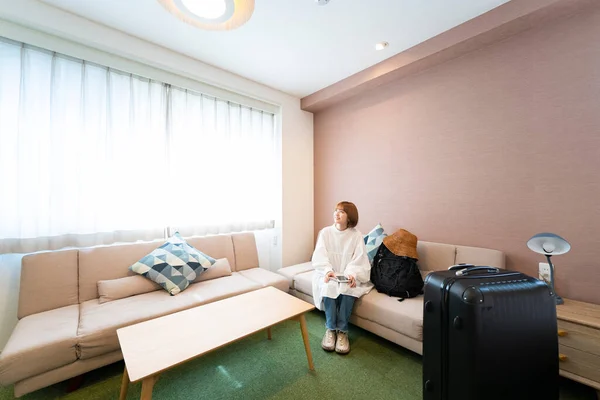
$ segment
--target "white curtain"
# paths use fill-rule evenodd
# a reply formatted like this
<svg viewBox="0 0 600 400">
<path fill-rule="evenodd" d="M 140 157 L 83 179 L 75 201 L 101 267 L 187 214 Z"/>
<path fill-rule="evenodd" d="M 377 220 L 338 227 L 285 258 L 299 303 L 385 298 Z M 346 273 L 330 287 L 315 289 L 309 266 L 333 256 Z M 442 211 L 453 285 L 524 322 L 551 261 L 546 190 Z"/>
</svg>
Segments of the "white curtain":
<svg viewBox="0 0 600 400">
<path fill-rule="evenodd" d="M 225 230 L 241 230 L 259 227 L 273 218 L 276 195 L 275 164 L 274 118 L 272 114 L 252 110 L 246 107 L 179 89 L 173 88 L 171 92 L 171 152 L 173 160 L 171 175 L 182 183 L 181 193 L 175 200 L 168 220 L 180 231 L 185 231 L 187 227 L 205 228 L 224 226 Z M 203 206 L 198 208 L 199 200 Z M 205 233 L 196 231 L 188 233 Z"/>
<path fill-rule="evenodd" d="M 269 227 L 273 223 L 278 187 L 275 177 L 278 168 L 275 142 L 274 115 L 54 53 L 13 42 L 0 41 L 0 253 L 30 251 L 163 237 L 165 232 L 177 229 L 184 234 L 216 233 Z"/>
</svg>

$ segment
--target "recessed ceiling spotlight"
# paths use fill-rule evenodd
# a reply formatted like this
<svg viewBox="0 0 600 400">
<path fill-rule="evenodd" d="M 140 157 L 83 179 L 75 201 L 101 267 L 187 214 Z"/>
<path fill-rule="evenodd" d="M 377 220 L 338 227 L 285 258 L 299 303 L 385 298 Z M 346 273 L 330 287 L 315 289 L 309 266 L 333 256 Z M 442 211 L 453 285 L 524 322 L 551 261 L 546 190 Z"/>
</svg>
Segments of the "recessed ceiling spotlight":
<svg viewBox="0 0 600 400">
<path fill-rule="evenodd" d="M 159 0 L 157 1 L 171 13 L 182 21 L 202 29 L 213 30 L 229 30 L 237 28 L 247 22 L 253 14 L 255 0 Z"/>
<path fill-rule="evenodd" d="M 387 42 L 380 42 L 375 45 L 375 49 L 379 51 L 385 49 L 390 44 Z"/>
<path fill-rule="evenodd" d="M 324 6 L 322 5 L 326 5 L 328 4 L 330 0 L 315 0 L 315 2 L 319 5 Z"/>
</svg>

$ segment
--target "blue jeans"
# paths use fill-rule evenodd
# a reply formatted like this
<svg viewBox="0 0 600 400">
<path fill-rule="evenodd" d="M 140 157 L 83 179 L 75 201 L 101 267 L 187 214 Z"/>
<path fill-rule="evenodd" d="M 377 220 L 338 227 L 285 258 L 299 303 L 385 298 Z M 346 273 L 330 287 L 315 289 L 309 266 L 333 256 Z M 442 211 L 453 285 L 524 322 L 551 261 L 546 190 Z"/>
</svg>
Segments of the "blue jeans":
<svg viewBox="0 0 600 400">
<path fill-rule="evenodd" d="M 340 295 L 335 299 L 323 297 L 324 309 L 326 317 L 326 325 L 327 329 L 340 331 L 346 333 L 348 332 L 348 323 L 356 297 L 345 295 Z"/>
</svg>

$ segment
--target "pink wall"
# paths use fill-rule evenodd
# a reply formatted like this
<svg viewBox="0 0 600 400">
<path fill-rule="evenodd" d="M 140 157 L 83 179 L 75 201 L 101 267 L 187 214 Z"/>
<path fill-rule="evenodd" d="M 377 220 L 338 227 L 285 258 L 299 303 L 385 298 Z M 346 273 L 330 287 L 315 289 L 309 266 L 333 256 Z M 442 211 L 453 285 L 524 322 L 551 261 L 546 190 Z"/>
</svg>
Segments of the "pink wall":
<svg viewBox="0 0 600 400">
<path fill-rule="evenodd" d="M 507 254 L 507 267 L 537 276 L 538 262 L 544 262 L 545 258 L 528 250 L 525 243 L 533 234 L 545 231 L 557 233 L 571 242 L 572 250 L 568 254 L 554 257 L 558 293 L 567 298 L 600 303 L 600 44 L 600 8 L 517 35 L 512 38 L 351 99 L 315 114 L 315 226 L 317 230 L 331 223 L 331 211 L 338 200 L 354 200 L 360 211 L 359 229 L 365 233 L 380 221 L 388 233 L 400 228 L 408 229 L 422 240 L 500 249 Z"/>
</svg>

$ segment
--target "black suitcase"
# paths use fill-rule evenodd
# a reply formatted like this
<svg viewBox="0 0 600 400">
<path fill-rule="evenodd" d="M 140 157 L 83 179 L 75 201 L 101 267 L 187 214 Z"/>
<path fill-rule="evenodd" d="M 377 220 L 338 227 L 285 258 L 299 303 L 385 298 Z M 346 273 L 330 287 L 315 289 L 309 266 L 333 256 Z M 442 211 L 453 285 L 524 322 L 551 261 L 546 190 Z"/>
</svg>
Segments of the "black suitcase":
<svg viewBox="0 0 600 400">
<path fill-rule="evenodd" d="M 556 304 L 549 287 L 543 282 L 518 272 L 489 267 L 457 266 L 453 270 L 433 272 L 425 279 L 424 294 L 423 342 L 423 400 L 526 400 L 534 399 L 557 400 L 559 396 L 558 381 L 559 373 Z"/>
</svg>

